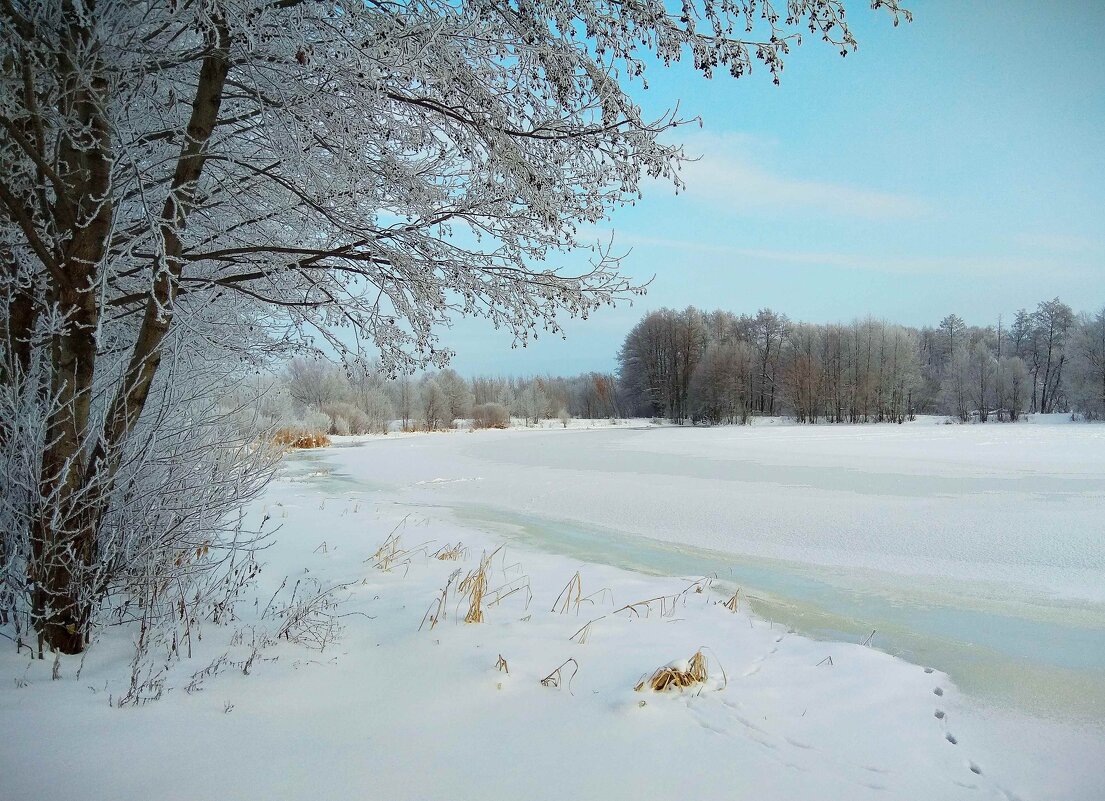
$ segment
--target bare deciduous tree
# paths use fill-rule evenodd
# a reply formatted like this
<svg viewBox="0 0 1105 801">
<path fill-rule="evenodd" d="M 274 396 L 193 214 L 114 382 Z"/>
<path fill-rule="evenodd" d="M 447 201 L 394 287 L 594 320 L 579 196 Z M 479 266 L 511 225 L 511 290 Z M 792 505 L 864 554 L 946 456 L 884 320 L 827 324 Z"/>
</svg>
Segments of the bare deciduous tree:
<svg viewBox="0 0 1105 801">
<path fill-rule="evenodd" d="M 1070 372 L 1071 395 L 1076 405 L 1088 419 L 1105 419 L 1105 306 L 1094 315 L 1083 315 L 1078 322 L 1073 339 L 1072 358 L 1072 368 Z"/>
<path fill-rule="evenodd" d="M 988 418 L 991 404 L 994 399 L 994 376 L 996 368 L 996 360 L 990 348 L 984 340 L 978 340 L 969 352 L 970 366 L 970 372 L 971 398 L 978 411 L 979 421 L 985 423 Z"/>
<path fill-rule="evenodd" d="M 1033 316 L 1036 331 L 1035 344 L 1035 357 L 1037 390 L 1039 397 L 1038 409 L 1045 414 L 1054 411 L 1062 390 L 1062 373 L 1066 358 L 1065 348 L 1069 333 L 1074 323 L 1073 310 L 1057 298 L 1041 302 Z"/>
<path fill-rule="evenodd" d="M 1008 420 L 1015 423 L 1020 417 L 1024 410 L 1030 385 L 1028 368 L 1019 356 L 1010 356 L 1001 360 L 998 364 L 995 380 L 1001 400 L 998 414 L 1004 414 L 1003 410 L 1007 411 Z"/>
</svg>

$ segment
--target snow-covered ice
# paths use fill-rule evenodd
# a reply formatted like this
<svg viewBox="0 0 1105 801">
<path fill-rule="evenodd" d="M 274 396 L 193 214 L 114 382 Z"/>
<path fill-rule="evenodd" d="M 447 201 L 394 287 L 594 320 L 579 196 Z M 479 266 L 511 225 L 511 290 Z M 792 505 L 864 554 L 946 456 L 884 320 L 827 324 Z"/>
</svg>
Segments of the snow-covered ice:
<svg viewBox="0 0 1105 801">
<path fill-rule="evenodd" d="M 126 633 L 112 631 L 89 655 L 77 681 L 77 659 L 62 662 L 62 681 L 50 682 L 50 665 L 0 651 L 0 716 L 9 735 L 0 754 L 0 797 L 131 798 L 646 799 L 690 794 L 728 798 L 1091 799 L 1105 797 L 1105 712 L 1094 706 L 1105 694 L 1105 544 L 1100 521 L 1105 495 L 1105 428 L 1092 426 L 943 426 L 922 420 L 906 426 L 671 428 L 483 432 L 380 438 L 296 456 L 251 516 L 269 515 L 281 525 L 257 593 L 273 592 L 285 575 L 347 583 L 343 639 L 322 653 L 285 643 L 268 648 L 249 674 L 227 667 L 189 695 L 183 685 L 222 653 L 241 659 L 226 630 L 208 628 L 192 659 L 174 669 L 165 698 L 140 708 L 113 710 L 106 701 L 128 681 Z M 463 624 L 464 604 L 451 596 L 445 619 L 431 631 L 418 626 L 455 569 L 468 570 L 497 546 L 484 624 Z M 705 645 L 714 686 L 699 693 L 635 693 L 632 686 L 658 666 L 689 656 Z M 440 561 L 419 552 L 387 573 L 372 567 L 372 554 L 393 529 L 406 547 L 464 542 L 462 562 Z M 549 610 L 576 571 L 587 600 L 563 614 Z M 988 683 L 1015 685 L 1023 677 L 1038 695 L 986 692 Z M 559 689 L 539 681 L 571 657 Z M 744 593 L 736 614 L 721 605 L 739 585 Z M 661 596 L 667 600 L 621 612 L 625 604 Z M 593 619 L 584 644 L 569 638 Z M 859 644 L 868 628 L 880 629 L 869 646 Z"/>
</svg>

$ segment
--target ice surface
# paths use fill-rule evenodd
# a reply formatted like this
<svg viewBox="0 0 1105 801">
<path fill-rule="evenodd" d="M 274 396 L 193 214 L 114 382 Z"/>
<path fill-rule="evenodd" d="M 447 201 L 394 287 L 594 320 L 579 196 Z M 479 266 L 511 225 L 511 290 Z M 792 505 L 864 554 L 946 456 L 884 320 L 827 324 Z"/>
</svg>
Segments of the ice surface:
<svg viewBox="0 0 1105 801">
<path fill-rule="evenodd" d="M 1028 695 L 1052 692 L 1105 718 L 1105 433 L 1103 425 L 949 425 L 929 418 L 901 426 L 770 426 L 587 431 L 481 432 L 378 442 L 334 454 L 331 462 L 339 472 L 387 487 L 391 500 L 451 508 L 471 523 L 521 537 L 530 544 L 588 559 L 667 574 L 722 571 L 780 600 L 800 605 L 804 617 L 824 616 L 811 629 L 865 634 L 880 627 L 882 646 L 923 659 L 934 649 L 949 658 L 943 640 L 967 643 L 987 653 L 970 660 L 983 684 L 1001 678 L 1000 656 L 1066 671 L 1090 671 L 1061 682 L 1044 677 L 1027 685 Z"/>
</svg>

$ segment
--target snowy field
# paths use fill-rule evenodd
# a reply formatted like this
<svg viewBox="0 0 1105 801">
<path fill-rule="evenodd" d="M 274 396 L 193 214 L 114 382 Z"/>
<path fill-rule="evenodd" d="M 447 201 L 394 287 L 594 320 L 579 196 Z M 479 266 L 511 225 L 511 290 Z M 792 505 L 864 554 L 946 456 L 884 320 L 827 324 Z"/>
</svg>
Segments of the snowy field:
<svg viewBox="0 0 1105 801">
<path fill-rule="evenodd" d="M 81 664 L 63 660 L 60 681 L 50 682 L 51 665 L 0 651 L 0 716 L 11 736 L 0 751 L 0 798 L 113 798 L 643 799 L 688 796 L 757 799 L 1105 799 L 1105 427 L 1049 424 L 945 426 L 931 419 L 901 426 L 759 426 L 709 429 L 636 426 L 390 436 L 294 456 L 250 517 L 280 523 L 257 588 L 261 607 L 286 577 L 340 584 L 342 638 L 320 652 L 294 641 L 267 645 L 244 667 L 271 624 L 246 602 L 236 626 L 206 630 L 191 659 L 173 668 L 161 700 L 138 708 L 112 709 L 129 678 L 128 634 L 112 631 Z M 634 685 L 662 663 L 690 657 L 701 645 L 710 665 L 708 685 L 680 694 L 634 692 Z M 497 547 L 480 624 L 464 624 L 467 603 L 454 593 L 459 578 Z M 377 548 L 393 531 L 401 538 L 391 570 L 378 570 Z M 431 629 L 426 614 L 457 569 L 442 619 Z M 439 547 L 460 541 L 466 549 L 458 562 L 432 558 Z M 578 571 L 580 590 L 566 606 L 560 593 Z M 741 588 L 737 611 L 723 606 Z"/>
</svg>

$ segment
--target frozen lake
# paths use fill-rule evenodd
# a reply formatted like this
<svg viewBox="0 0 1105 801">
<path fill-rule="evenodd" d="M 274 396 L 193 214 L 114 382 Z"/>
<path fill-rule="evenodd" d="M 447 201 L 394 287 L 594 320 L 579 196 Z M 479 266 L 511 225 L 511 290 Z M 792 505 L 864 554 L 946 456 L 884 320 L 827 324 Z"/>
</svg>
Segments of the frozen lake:
<svg viewBox="0 0 1105 801">
<path fill-rule="evenodd" d="M 805 633 L 830 638 L 863 639 L 876 629 L 873 644 L 893 654 L 947 671 L 963 690 L 991 703 L 1062 720 L 1105 721 L 1105 426 L 1043 424 L 946 426 L 930 419 L 900 426 L 759 426 L 705 429 L 676 427 L 458 433 L 372 440 L 358 446 L 300 457 L 325 464 L 335 485 L 371 491 L 379 500 L 420 507 L 540 549 L 658 575 L 716 575 L 719 581 L 742 587 L 759 613 Z"/>
</svg>

